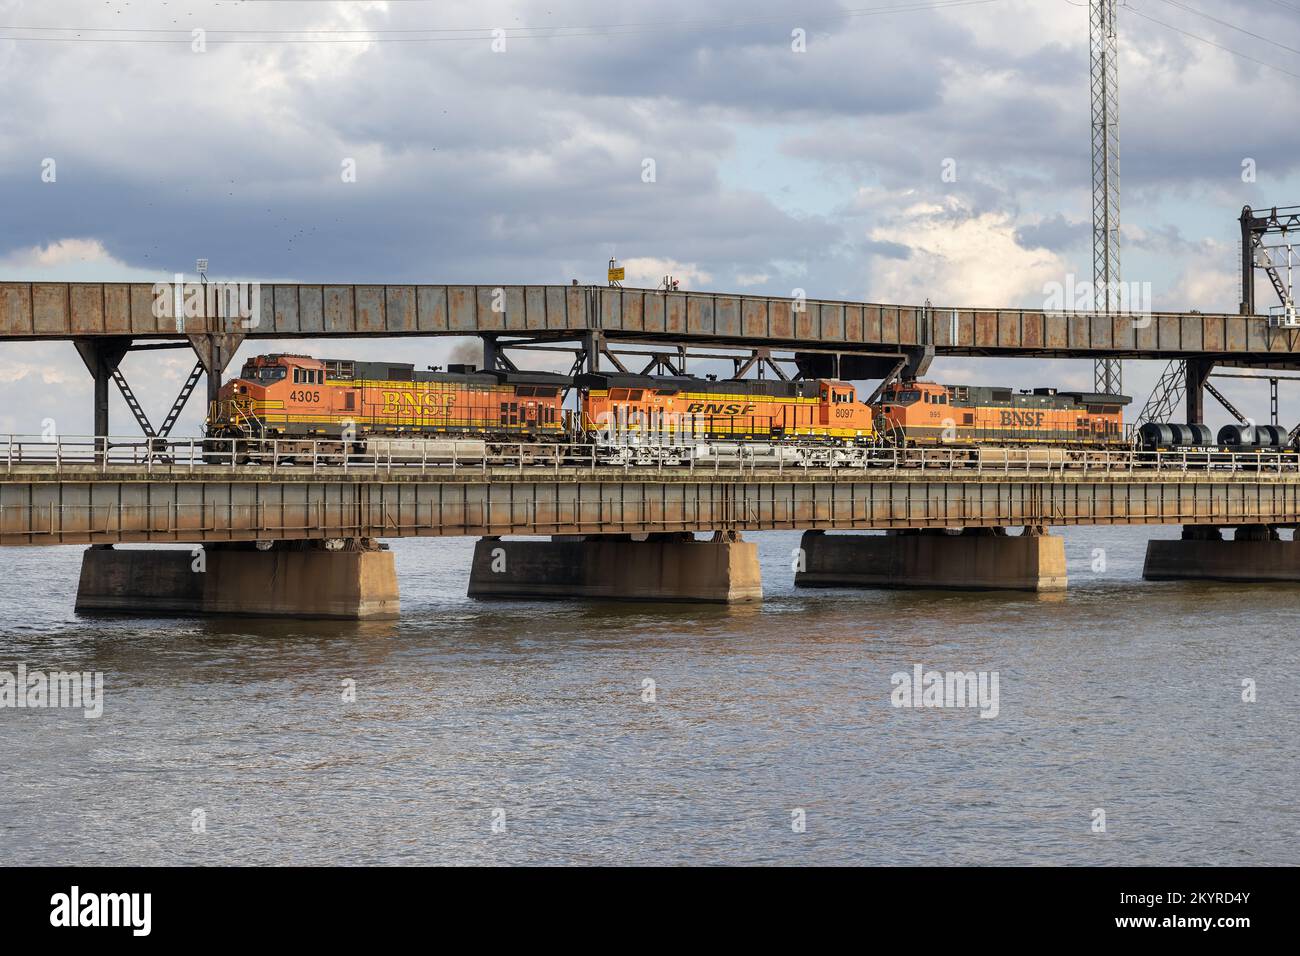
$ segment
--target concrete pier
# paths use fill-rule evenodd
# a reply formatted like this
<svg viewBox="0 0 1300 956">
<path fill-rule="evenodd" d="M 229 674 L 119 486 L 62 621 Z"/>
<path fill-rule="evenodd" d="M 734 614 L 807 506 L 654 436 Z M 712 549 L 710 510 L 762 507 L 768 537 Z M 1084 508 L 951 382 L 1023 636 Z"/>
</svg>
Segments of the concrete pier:
<svg viewBox="0 0 1300 956">
<path fill-rule="evenodd" d="M 554 537 L 550 540 L 505 540 L 490 537 L 479 540 L 475 549 L 468 592 L 474 598 L 572 598 L 675 602 L 733 603 L 759 601 L 763 596 L 756 545 L 739 539 L 737 535 L 715 534 L 712 540 L 695 540 L 692 534 L 662 534 L 635 541 L 632 536 Z"/>
<path fill-rule="evenodd" d="M 1300 541 L 1282 541 L 1275 527 L 1261 524 L 1237 526 L 1232 539 L 1225 540 L 1220 529 L 1212 526 L 1185 526 L 1180 540 L 1149 540 L 1142 576 L 1148 580 L 1210 580 L 1243 582 L 1300 581 Z"/>
<path fill-rule="evenodd" d="M 935 589 L 1056 591 L 1067 588 L 1067 576 L 1063 538 L 1045 533 L 1041 528 L 1028 529 L 1020 536 L 1008 536 L 1003 528 L 971 528 L 955 534 L 945 531 L 911 531 L 864 535 L 832 535 L 817 531 L 805 532 L 801 540 L 804 569 L 796 571 L 795 585 L 807 587 L 931 588 Z"/>
<path fill-rule="evenodd" d="M 262 551 L 251 545 L 210 546 L 201 550 L 87 548 L 84 554 L 76 604 L 77 613 L 105 612 L 138 615 L 214 615 L 346 619 L 393 619 L 399 615 L 399 592 L 392 552 L 368 541 L 345 544 L 342 550 L 327 550 L 316 541 Z"/>
</svg>

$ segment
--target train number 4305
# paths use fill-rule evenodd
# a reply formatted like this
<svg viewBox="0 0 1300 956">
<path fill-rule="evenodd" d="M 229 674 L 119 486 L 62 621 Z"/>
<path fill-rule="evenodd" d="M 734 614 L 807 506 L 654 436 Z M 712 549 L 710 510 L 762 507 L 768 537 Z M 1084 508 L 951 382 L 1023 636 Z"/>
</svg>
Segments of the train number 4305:
<svg viewBox="0 0 1300 956">
<path fill-rule="evenodd" d="M 291 391 L 289 397 L 291 401 L 308 402 L 320 402 L 320 391 L 297 390 Z"/>
</svg>

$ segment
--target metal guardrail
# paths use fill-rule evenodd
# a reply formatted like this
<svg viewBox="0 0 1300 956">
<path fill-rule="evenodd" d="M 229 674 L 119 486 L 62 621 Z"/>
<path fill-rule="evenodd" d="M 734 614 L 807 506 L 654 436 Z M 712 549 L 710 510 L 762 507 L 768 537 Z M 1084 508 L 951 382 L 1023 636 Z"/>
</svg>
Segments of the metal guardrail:
<svg viewBox="0 0 1300 956">
<path fill-rule="evenodd" d="M 1300 456 L 1293 452 L 1162 451 L 1150 452 L 1131 449 L 1108 451 L 1023 447 L 910 448 L 886 446 L 851 449 L 796 441 L 772 446 L 780 452 L 804 455 L 803 460 L 756 456 L 743 449 L 738 455 L 670 461 L 673 456 L 659 446 L 637 446 L 622 458 L 592 444 L 491 443 L 487 453 L 463 454 L 453 448 L 449 454 L 387 452 L 340 455 L 337 441 L 264 440 L 258 462 L 245 462 L 241 439 L 61 437 L 53 440 L 35 436 L 9 435 L 0 437 L 0 455 L 5 475 L 29 478 L 35 475 L 85 479 L 128 471 L 163 477 L 210 475 L 227 481 L 232 474 L 255 479 L 269 475 L 304 476 L 323 474 L 363 477 L 422 474 L 509 477 L 511 473 L 541 478 L 546 472 L 613 477 L 633 472 L 642 477 L 648 471 L 675 476 L 812 474 L 826 472 L 880 475 L 925 470 L 980 475 L 1124 475 L 1143 476 L 1195 472 L 1300 473 Z"/>
</svg>

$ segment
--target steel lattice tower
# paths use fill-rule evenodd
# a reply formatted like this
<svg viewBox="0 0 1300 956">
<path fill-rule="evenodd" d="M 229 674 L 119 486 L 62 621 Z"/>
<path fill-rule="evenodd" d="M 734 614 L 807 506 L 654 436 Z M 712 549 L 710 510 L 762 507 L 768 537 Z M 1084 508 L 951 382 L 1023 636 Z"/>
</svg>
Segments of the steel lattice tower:
<svg viewBox="0 0 1300 956">
<path fill-rule="evenodd" d="M 1120 204 L 1118 116 L 1118 68 L 1115 0 L 1090 0 L 1090 49 L 1091 85 L 1093 258 L 1093 284 L 1097 310 L 1110 314 L 1118 308 L 1120 275 Z M 1096 360 L 1094 374 L 1096 392 L 1119 394 L 1122 389 L 1122 368 L 1119 359 Z"/>
</svg>

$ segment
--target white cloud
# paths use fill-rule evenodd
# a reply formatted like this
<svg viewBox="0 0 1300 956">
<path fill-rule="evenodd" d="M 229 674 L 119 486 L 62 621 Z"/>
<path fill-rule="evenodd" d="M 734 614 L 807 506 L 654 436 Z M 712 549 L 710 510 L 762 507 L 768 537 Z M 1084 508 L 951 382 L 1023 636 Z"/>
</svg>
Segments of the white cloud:
<svg viewBox="0 0 1300 956">
<path fill-rule="evenodd" d="M 995 213 L 971 214 L 956 199 L 943 204 L 919 204 L 907 209 L 897 218 L 870 231 L 870 240 L 911 246 L 912 254 L 906 259 L 876 257 L 868 299 L 874 301 L 918 303 L 929 297 L 936 305 L 958 305 L 966 307 L 1004 307 L 1016 304 L 1042 306 L 1044 283 L 1061 280 L 1068 268 L 1059 256 L 1044 249 L 1026 249 L 1016 242 L 1017 224 L 1009 214 Z"/>
<path fill-rule="evenodd" d="M 0 281 L 151 281 L 160 275 L 157 271 L 133 267 L 110 254 L 100 239 L 86 237 L 72 237 L 53 240 L 47 243 L 14 250 L 0 258 Z"/>
<path fill-rule="evenodd" d="M 681 289 L 699 288 L 712 280 L 711 274 L 693 263 L 683 263 L 669 258 L 647 257 L 635 257 L 622 261 L 626 271 L 625 284 L 629 286 L 653 288 L 659 286 L 666 275 L 679 280 Z"/>
<path fill-rule="evenodd" d="M 1193 302 L 1203 312 L 1235 312 L 1239 306 L 1240 280 L 1237 271 L 1223 266 L 1235 257 L 1236 250 L 1223 243 L 1207 241 L 1199 245 L 1190 257 L 1185 257 L 1186 266 L 1173 281 L 1169 299 L 1181 303 Z M 1258 273 L 1256 283 L 1256 307 L 1262 311 L 1277 302 L 1270 285 L 1262 273 Z"/>
</svg>

